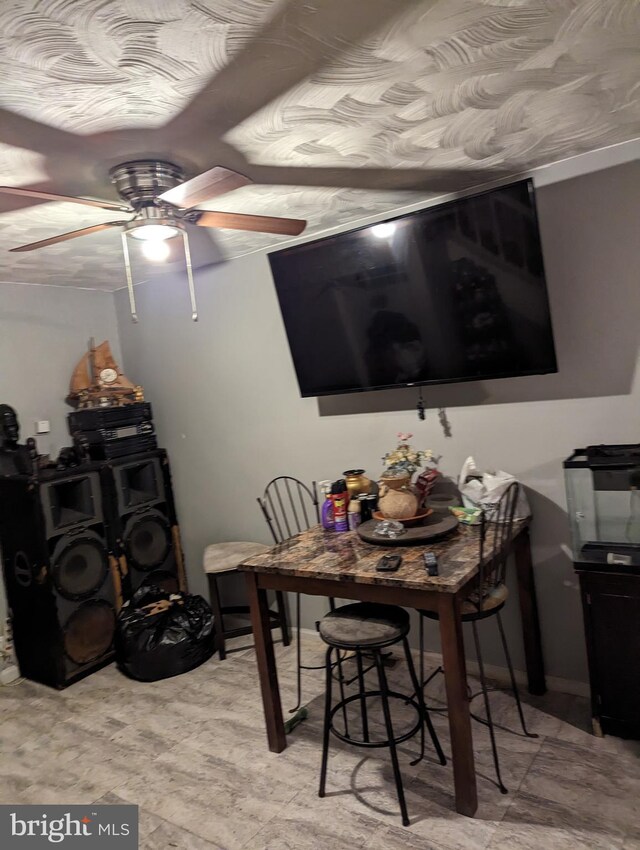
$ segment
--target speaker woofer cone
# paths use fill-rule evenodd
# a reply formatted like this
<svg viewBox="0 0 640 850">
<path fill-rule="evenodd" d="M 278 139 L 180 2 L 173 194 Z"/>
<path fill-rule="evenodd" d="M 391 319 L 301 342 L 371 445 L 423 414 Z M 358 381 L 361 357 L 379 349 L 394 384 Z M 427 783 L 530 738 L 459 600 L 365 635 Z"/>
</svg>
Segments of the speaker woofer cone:
<svg viewBox="0 0 640 850">
<path fill-rule="evenodd" d="M 135 567 L 145 572 L 155 569 L 165 562 L 171 550 L 171 529 L 166 519 L 159 511 L 149 511 L 133 517 L 125 529 L 124 542 L 129 562 Z"/>
<path fill-rule="evenodd" d="M 88 598 L 96 593 L 104 583 L 109 571 L 108 558 L 105 542 L 96 534 L 86 532 L 78 536 L 63 538 L 58 544 L 52 556 L 52 575 L 56 589 L 64 598 L 75 601 Z"/>
<path fill-rule="evenodd" d="M 169 593 L 180 593 L 178 577 L 167 570 L 154 570 L 146 575 L 142 583 L 143 586 L 155 586 Z"/>
<path fill-rule="evenodd" d="M 72 613 L 66 623 L 63 631 L 64 649 L 66 654 L 73 663 L 81 665 L 96 661 L 110 650 L 113 644 L 116 622 L 116 614 L 112 605 L 103 600 L 92 600 L 83 603 Z"/>
</svg>

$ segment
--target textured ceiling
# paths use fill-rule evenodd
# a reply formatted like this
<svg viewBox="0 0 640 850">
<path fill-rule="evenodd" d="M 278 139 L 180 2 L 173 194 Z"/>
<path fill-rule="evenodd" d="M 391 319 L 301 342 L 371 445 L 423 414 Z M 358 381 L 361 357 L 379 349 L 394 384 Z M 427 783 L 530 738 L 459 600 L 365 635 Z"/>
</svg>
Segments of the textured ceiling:
<svg viewBox="0 0 640 850">
<path fill-rule="evenodd" d="M 308 218 L 308 235 L 446 191 L 478 185 L 494 175 L 511 173 L 640 136 L 640 2 L 629 0 L 152 0 L 1 0 L 0 11 L 0 185 L 34 186 L 58 192 L 116 198 L 106 173 L 113 164 L 130 159 L 160 156 L 182 164 L 191 175 L 220 164 L 243 172 L 260 184 L 235 191 L 204 208 Z M 118 231 L 104 232 L 28 254 L 8 254 L 9 247 L 120 216 L 71 204 L 32 202 L 0 195 L 0 280 L 112 288 L 124 285 Z M 196 253 L 200 264 L 277 244 L 279 237 L 219 230 L 213 243 L 200 232 Z M 438 175 L 438 168 L 460 172 L 455 177 Z"/>
</svg>

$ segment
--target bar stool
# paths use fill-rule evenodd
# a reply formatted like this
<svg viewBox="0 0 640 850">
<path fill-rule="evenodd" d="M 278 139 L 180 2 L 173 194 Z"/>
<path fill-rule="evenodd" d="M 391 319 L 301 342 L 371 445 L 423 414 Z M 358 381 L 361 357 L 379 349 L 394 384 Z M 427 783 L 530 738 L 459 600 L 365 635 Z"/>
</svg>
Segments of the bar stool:
<svg viewBox="0 0 640 850">
<path fill-rule="evenodd" d="M 447 763 L 424 702 L 422 691 L 419 687 L 407 639 L 410 626 L 409 614 L 403 609 L 396 606 L 372 603 L 352 603 L 335 609 L 324 616 L 319 625 L 320 636 L 327 645 L 325 667 L 326 683 L 322 758 L 319 791 L 319 797 L 325 797 L 325 791 L 330 733 L 346 743 L 365 748 L 389 747 L 403 825 L 408 826 L 409 822 L 396 746 L 421 732 L 420 756 L 410 764 L 417 764 L 424 756 L 424 725 L 426 724 L 441 764 Z M 356 652 L 359 692 L 342 699 L 332 706 L 332 653 L 347 650 Z M 381 650 L 398 643 L 402 643 L 409 673 L 414 690 L 414 697 L 389 690 Z M 399 700 L 415 709 L 417 716 L 416 722 L 410 730 L 400 735 L 394 735 L 390 707 L 390 699 Z M 384 740 L 372 740 L 369 734 L 367 700 L 376 697 L 381 699 L 386 735 Z M 377 672 L 379 690 L 365 690 L 362 656 L 363 650 L 372 655 Z M 360 703 L 362 738 L 354 738 L 349 734 L 346 711 L 347 705 L 356 700 Z M 341 732 L 333 725 L 333 718 L 338 711 L 343 711 L 345 731 Z"/>
<path fill-rule="evenodd" d="M 252 542 L 224 542 L 207 546 L 204 553 L 203 566 L 208 578 L 211 604 L 215 619 L 217 648 L 220 660 L 224 660 L 226 656 L 225 640 L 230 638 L 252 633 L 252 627 L 248 625 L 229 630 L 224 629 L 224 616 L 233 614 L 247 617 L 250 613 L 249 605 L 221 606 L 218 584 L 218 577 L 237 574 L 237 566 L 252 556 L 269 551 L 269 545 Z M 270 611 L 270 628 L 281 628 L 283 645 L 288 646 L 290 642 L 286 611 L 282 592 L 276 592 L 277 611 Z"/>
<path fill-rule="evenodd" d="M 477 624 L 495 616 L 510 677 L 511 689 L 515 699 L 523 736 L 536 739 L 538 734 L 528 732 L 507 641 L 501 617 L 501 612 L 507 601 L 506 573 L 507 563 L 514 531 L 514 520 L 519 494 L 519 484 L 513 481 L 490 511 L 482 513 L 479 542 L 479 574 L 476 588 L 461 606 L 461 619 L 463 623 L 471 623 L 482 690 L 470 695 L 470 700 L 482 694 L 485 708 L 486 720 L 472 713 L 472 717 L 488 727 L 498 788 L 502 794 L 507 794 L 508 790 L 502 780 L 497 747 L 482 653 Z M 423 618 L 438 620 L 438 612 L 420 610 L 420 675 L 422 682 L 422 691 L 435 675 L 444 671 L 438 667 L 425 681 L 423 672 L 424 644 Z"/>
</svg>

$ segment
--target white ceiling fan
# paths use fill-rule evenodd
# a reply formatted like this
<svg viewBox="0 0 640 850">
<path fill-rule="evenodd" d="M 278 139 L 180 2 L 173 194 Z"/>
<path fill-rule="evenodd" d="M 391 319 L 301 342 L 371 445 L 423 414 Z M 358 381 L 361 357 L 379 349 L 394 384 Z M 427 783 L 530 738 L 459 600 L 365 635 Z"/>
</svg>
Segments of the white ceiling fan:
<svg viewBox="0 0 640 850">
<path fill-rule="evenodd" d="M 172 239 L 182 238 L 194 319 L 197 318 L 187 232 L 196 228 L 228 228 L 297 237 L 307 226 L 304 220 L 198 209 L 198 205 L 249 183 L 305 187 L 334 187 L 370 190 L 452 191 L 471 180 L 475 185 L 502 176 L 496 168 L 431 167 L 430 163 L 409 167 L 334 165 L 311 166 L 294 162 L 263 164 L 250 161 L 227 134 L 256 112 L 307 79 L 406 10 L 420 5 L 423 0 L 367 0 L 346 10 L 344 0 L 299 3 L 295 0 L 282 0 L 258 30 L 177 114 L 171 116 L 166 123 L 151 127 L 121 127 L 80 134 L 0 106 L 0 143 L 41 154 L 48 178 L 44 184 L 0 187 L 0 213 L 49 201 L 70 202 L 128 214 L 133 217 L 93 225 L 9 249 L 13 252 L 31 251 L 109 229 L 120 229 L 132 310 L 135 320 L 135 306 L 129 258 L 130 237 L 141 241 L 145 257 L 159 262 L 169 253 Z M 105 180 L 108 172 L 122 203 L 98 198 L 110 190 Z M 185 182 L 185 176 L 203 172 Z M 70 185 L 76 194 L 64 194 Z"/>
<path fill-rule="evenodd" d="M 182 236 L 192 310 L 192 318 L 197 321 L 197 313 L 191 259 L 186 224 L 212 228 L 226 228 L 293 236 L 300 235 L 306 226 L 306 220 L 203 210 L 195 208 L 200 204 L 252 182 L 249 178 L 223 167 L 215 167 L 187 181 L 181 168 L 173 163 L 160 160 L 138 160 L 118 165 L 110 170 L 110 176 L 123 203 L 91 198 L 67 196 L 22 187 L 0 187 L 2 193 L 53 201 L 71 202 L 119 212 L 132 213 L 133 218 L 96 224 L 10 249 L 11 253 L 31 251 L 112 228 L 120 228 L 132 317 L 137 320 L 127 236 L 142 242 L 142 251 L 146 258 L 155 261 L 165 260 L 169 255 L 168 241 L 178 236 Z"/>
</svg>

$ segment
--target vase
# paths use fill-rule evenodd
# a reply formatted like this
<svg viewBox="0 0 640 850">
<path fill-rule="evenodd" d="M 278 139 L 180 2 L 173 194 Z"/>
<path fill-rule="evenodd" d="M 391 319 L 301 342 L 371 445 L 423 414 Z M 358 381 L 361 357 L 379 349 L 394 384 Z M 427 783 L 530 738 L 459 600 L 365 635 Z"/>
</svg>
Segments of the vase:
<svg viewBox="0 0 640 850">
<path fill-rule="evenodd" d="M 380 496 L 378 502 L 378 509 L 385 518 L 401 520 L 415 516 L 418 508 L 418 498 L 408 485 L 410 476 L 406 476 L 403 484 L 397 484 L 398 478 L 380 479 Z"/>
<path fill-rule="evenodd" d="M 367 494 L 371 492 L 372 481 L 367 477 L 366 478 L 364 469 L 351 469 L 343 472 L 350 499 L 354 499 L 363 494 Z"/>
</svg>

